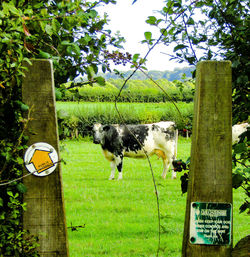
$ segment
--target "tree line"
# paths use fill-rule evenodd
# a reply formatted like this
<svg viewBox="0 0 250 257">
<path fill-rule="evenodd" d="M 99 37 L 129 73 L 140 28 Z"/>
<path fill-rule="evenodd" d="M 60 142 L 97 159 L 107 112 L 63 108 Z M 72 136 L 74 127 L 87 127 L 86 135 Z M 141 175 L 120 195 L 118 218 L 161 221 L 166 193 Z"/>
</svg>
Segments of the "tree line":
<svg viewBox="0 0 250 257">
<path fill-rule="evenodd" d="M 96 83 L 95 82 L 92 86 L 88 85 L 75 87 L 72 89 L 67 89 L 71 87 L 72 82 L 64 84 L 64 90 L 57 91 L 57 100 L 66 101 L 75 101 L 98 102 L 112 102 L 116 101 L 121 102 L 160 102 L 177 101 L 190 102 L 193 100 L 194 92 L 194 82 L 191 80 L 185 81 L 185 82 L 177 80 L 171 82 L 166 79 L 160 79 L 153 81 L 149 79 L 143 80 L 133 79 L 129 80 L 121 91 L 120 90 L 123 85 L 124 81 L 123 79 L 108 79 L 104 85 Z M 120 93 L 119 97 L 118 97 L 119 91 Z"/>
<path fill-rule="evenodd" d="M 176 68 L 172 71 L 166 70 L 162 71 L 156 70 L 152 70 L 141 72 L 143 71 L 138 71 L 133 75 L 132 79 L 135 80 L 144 80 L 149 78 L 147 77 L 149 77 L 155 80 L 162 79 L 166 79 L 169 81 L 179 80 L 181 81 L 192 78 L 192 74 L 195 69 L 195 67 L 190 66 L 192 67 Z M 99 73 L 99 75 L 103 77 L 107 80 L 112 79 L 119 79 L 120 75 L 115 72 L 110 72 L 108 73 Z M 125 78 L 131 75 L 133 71 L 131 70 L 127 71 L 121 72 Z"/>
</svg>

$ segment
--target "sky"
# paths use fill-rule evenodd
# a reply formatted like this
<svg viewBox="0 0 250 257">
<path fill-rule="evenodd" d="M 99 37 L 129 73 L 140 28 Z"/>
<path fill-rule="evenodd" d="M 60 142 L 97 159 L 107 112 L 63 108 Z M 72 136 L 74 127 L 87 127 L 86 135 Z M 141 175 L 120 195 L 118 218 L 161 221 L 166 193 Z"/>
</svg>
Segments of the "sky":
<svg viewBox="0 0 250 257">
<path fill-rule="evenodd" d="M 153 31 L 154 28 L 145 22 L 148 16 L 155 15 L 157 11 L 161 10 L 164 5 L 164 0 L 138 0 L 132 5 L 133 0 L 117 0 L 117 5 L 110 4 L 98 8 L 98 13 L 107 12 L 109 19 L 109 24 L 107 28 L 111 29 L 112 32 L 120 31 L 121 36 L 122 36 L 126 39 L 126 43 L 122 45 L 124 45 L 124 50 L 130 52 L 131 54 L 140 53 L 143 58 L 148 50 L 148 45 L 139 43 L 144 39 L 144 32 L 149 31 Z M 174 70 L 174 68 L 188 66 L 183 64 L 180 64 L 174 61 L 169 61 L 169 57 L 163 53 L 171 52 L 171 50 L 165 46 L 157 45 L 150 54 L 147 59 L 148 59 L 147 66 L 148 70 L 157 70 L 161 71 L 168 70 Z M 128 70 L 129 66 L 125 67 L 121 65 L 119 66 L 115 66 L 116 69 L 121 70 Z M 155 33 L 159 31 L 156 29 Z"/>
</svg>

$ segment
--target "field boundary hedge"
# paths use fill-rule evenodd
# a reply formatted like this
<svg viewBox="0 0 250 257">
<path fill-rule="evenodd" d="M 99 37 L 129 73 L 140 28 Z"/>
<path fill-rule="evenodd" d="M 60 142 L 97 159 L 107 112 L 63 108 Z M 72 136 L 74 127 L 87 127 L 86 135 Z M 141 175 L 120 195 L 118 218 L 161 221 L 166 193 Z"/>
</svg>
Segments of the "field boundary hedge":
<svg viewBox="0 0 250 257">
<path fill-rule="evenodd" d="M 84 137 L 87 136 L 92 136 L 92 128 L 94 123 L 111 124 L 118 124 L 122 122 L 115 108 L 114 103 L 95 103 L 79 102 L 81 103 L 73 102 L 57 102 L 57 111 L 60 139 Z M 122 103 L 118 104 L 118 109 L 126 124 L 144 124 L 162 121 L 174 121 L 176 124 L 180 134 L 186 135 L 186 131 L 191 131 L 191 127 L 193 116 L 193 103 L 185 103 L 179 102 L 177 105 L 182 115 L 181 117 L 172 103 Z"/>
<path fill-rule="evenodd" d="M 172 82 L 165 79 L 161 79 L 156 81 L 164 90 L 167 94 L 167 95 L 150 80 L 134 80 L 130 79 L 125 87 L 122 91 L 119 98 L 116 100 L 119 102 L 166 102 L 171 100 L 176 101 L 190 102 L 193 101 L 194 93 L 194 83 L 191 81 L 182 82 L 177 80 Z M 96 102 L 114 102 L 122 85 L 124 81 L 121 79 L 111 79 L 105 82 L 105 86 L 101 86 L 95 82 L 93 86 L 87 85 L 80 87 L 82 83 L 79 83 L 79 87 L 75 87 L 72 89 L 68 89 L 72 86 L 72 82 L 65 84 L 61 93 L 57 95 L 57 100 L 66 101 L 73 101 Z"/>
</svg>

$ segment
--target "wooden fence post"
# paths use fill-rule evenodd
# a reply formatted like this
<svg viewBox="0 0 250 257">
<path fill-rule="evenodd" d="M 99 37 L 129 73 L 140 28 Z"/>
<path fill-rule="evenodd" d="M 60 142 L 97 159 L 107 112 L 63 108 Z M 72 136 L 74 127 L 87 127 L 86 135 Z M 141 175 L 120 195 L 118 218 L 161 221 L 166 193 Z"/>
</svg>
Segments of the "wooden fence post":
<svg viewBox="0 0 250 257">
<path fill-rule="evenodd" d="M 62 189 L 61 166 L 59 162 L 56 169 L 51 175 L 40 177 L 31 175 L 24 178 L 23 182 L 26 186 L 28 190 L 24 195 L 24 200 L 27 204 L 27 210 L 23 215 L 23 224 L 24 228 L 30 231 L 34 235 L 38 236 L 40 245 L 38 250 L 41 257 L 52 257 L 56 256 L 65 257 L 69 256 L 68 249 L 67 232 L 64 207 L 64 198 Z M 60 160 L 58 135 L 57 128 L 57 121 L 55 107 L 54 81 L 52 63 L 50 60 L 32 60 L 32 65 L 24 64 L 28 69 L 25 73 L 26 76 L 23 81 L 22 90 L 22 97 L 24 103 L 33 108 L 31 114 L 32 119 L 29 123 L 28 130 L 29 141 L 28 146 L 38 142 L 46 142 L 56 149 Z"/>
<path fill-rule="evenodd" d="M 232 110 L 231 67 L 230 61 L 205 61 L 198 63 L 196 73 L 196 88 L 191 155 L 191 162 L 188 186 L 188 190 L 182 252 L 182 257 L 227 257 L 231 256 L 232 235 L 232 141 L 231 137 L 232 133 Z"/>
</svg>

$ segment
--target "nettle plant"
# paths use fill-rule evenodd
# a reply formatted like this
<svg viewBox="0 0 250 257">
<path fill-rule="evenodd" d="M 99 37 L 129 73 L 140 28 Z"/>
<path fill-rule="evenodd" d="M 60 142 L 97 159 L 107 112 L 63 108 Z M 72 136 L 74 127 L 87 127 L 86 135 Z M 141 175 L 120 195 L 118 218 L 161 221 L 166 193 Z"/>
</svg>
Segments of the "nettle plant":
<svg viewBox="0 0 250 257">
<path fill-rule="evenodd" d="M 23 112 L 32 112 L 31 108 L 22 102 L 21 88 L 24 71 L 23 62 L 28 62 L 32 58 L 50 58 L 53 62 L 56 87 L 80 75 L 87 75 L 90 84 L 94 82 L 104 83 L 104 80 L 96 75 L 100 66 L 103 72 L 110 69 L 104 53 L 109 44 L 119 49 L 124 39 L 119 36 L 113 36 L 109 30 L 103 30 L 107 20 L 106 14 L 103 18 L 96 12 L 96 7 L 101 4 L 115 3 L 115 0 L 83 1 L 73 1 L 63 0 L 45 1 L 7 0 L 1 2 L 0 11 L 0 150 L 0 252 L 0 256 L 38 256 L 36 251 L 37 239 L 22 229 L 22 213 L 26 208 L 21 196 L 29 189 L 22 184 L 21 180 L 10 182 L 21 177 L 23 170 L 23 154 L 26 147 L 27 138 L 25 134 L 30 117 L 24 119 Z"/>
</svg>

